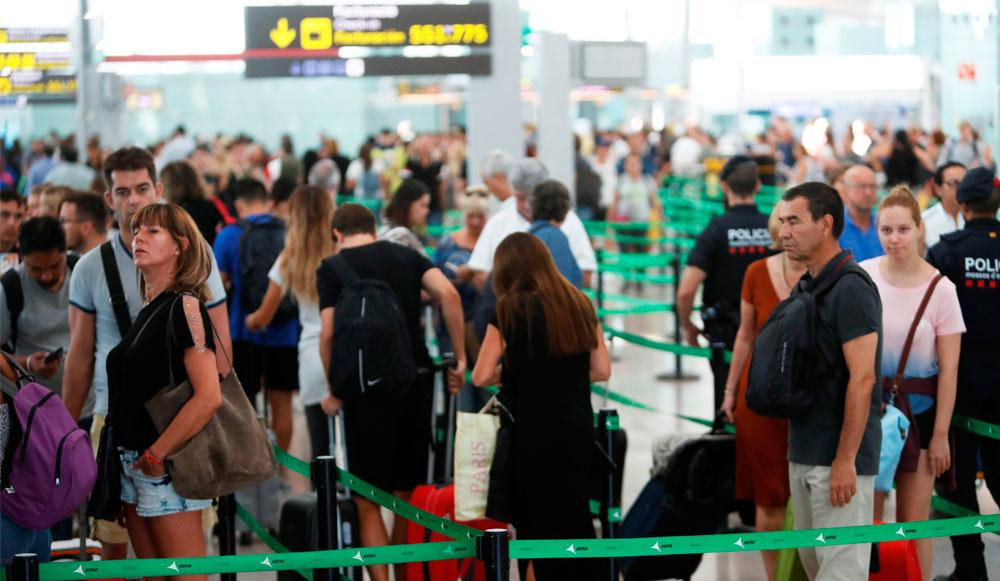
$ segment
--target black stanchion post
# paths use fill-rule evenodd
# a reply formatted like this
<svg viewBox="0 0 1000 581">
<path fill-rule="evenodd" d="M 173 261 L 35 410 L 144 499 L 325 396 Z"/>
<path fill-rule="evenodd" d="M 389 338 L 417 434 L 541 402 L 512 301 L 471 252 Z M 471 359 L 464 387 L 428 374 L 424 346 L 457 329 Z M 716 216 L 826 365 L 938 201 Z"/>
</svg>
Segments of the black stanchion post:
<svg viewBox="0 0 1000 581">
<path fill-rule="evenodd" d="M 609 408 L 599 410 L 598 416 L 598 431 L 600 442 L 611 463 L 607 474 L 604 498 L 601 499 L 601 509 L 600 518 L 602 529 L 602 537 L 608 539 L 617 537 L 621 513 L 619 484 L 617 480 L 617 467 L 613 463 L 616 456 L 615 434 L 620 428 L 619 418 L 617 410 Z M 618 567 L 617 560 L 613 557 L 607 559 L 608 567 L 608 580 L 613 581 L 618 581 Z"/>
<path fill-rule="evenodd" d="M 14 556 L 8 568 L 8 573 L 10 581 L 39 581 L 39 559 L 37 555 L 33 553 L 21 553 Z"/>
<path fill-rule="evenodd" d="M 220 555 L 236 555 L 236 502 L 234 493 L 219 497 L 217 511 L 218 521 L 217 530 L 219 542 L 219 551 Z M 236 573 L 220 573 L 220 581 L 236 581 Z"/>
<path fill-rule="evenodd" d="M 318 543 L 318 550 L 335 550 L 338 546 L 340 532 L 337 525 L 337 489 L 338 473 L 335 456 L 321 456 L 314 459 L 311 464 L 311 476 L 317 495 Z M 313 574 L 314 581 L 334 581 L 336 577 L 334 569 L 326 568 L 316 568 Z"/>
<path fill-rule="evenodd" d="M 601 313 L 604 307 L 604 273 L 602 266 L 604 251 L 600 248 L 596 250 L 597 270 L 596 292 L 597 297 L 598 318 L 603 327 L 604 321 L 604 317 Z"/>
<path fill-rule="evenodd" d="M 489 529 L 482 535 L 476 538 L 476 557 L 484 563 L 486 581 L 509 581 L 510 560 L 509 547 L 509 535 L 507 529 Z"/>
</svg>

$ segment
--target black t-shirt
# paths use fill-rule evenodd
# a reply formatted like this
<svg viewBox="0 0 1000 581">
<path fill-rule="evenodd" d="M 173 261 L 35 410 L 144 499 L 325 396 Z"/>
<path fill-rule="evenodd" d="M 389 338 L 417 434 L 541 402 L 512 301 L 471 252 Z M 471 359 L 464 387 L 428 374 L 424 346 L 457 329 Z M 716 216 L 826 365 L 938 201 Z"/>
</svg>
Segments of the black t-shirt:
<svg viewBox="0 0 1000 581">
<path fill-rule="evenodd" d="M 184 203 L 183 207 L 191 216 L 195 222 L 199 230 L 210 246 L 214 244 L 215 237 L 217 232 L 216 228 L 222 223 L 222 217 L 213 203 L 206 199 L 195 199 Z"/>
<path fill-rule="evenodd" d="M 423 275 L 434 266 L 426 257 L 407 247 L 387 241 L 378 241 L 363 246 L 342 249 L 341 254 L 361 279 L 374 279 L 384 281 L 395 293 L 399 299 L 413 347 L 413 351 L 417 365 L 425 365 L 430 362 L 421 325 L 421 295 Z M 317 272 L 317 284 L 320 310 L 335 307 L 343 286 L 330 263 L 331 256 L 322 261 Z"/>
<path fill-rule="evenodd" d="M 964 403 L 976 401 L 979 395 L 1000 399 L 1000 390 L 996 390 L 996 379 L 1000 373 L 1000 360 L 997 356 L 1000 339 L 1000 221 L 989 218 L 977 218 L 968 221 L 963 230 L 947 234 L 928 252 L 928 260 L 955 284 L 967 330 L 962 336 L 961 354 L 958 376 L 958 401 L 963 413 L 970 413 L 975 410 L 967 410 Z"/>
<path fill-rule="evenodd" d="M 442 164 L 441 162 L 432 162 L 426 166 L 422 166 L 419 160 L 410 159 L 407 163 L 406 167 L 411 173 L 413 178 L 424 183 L 430 191 L 430 211 L 435 212 L 441 211 L 440 187 Z"/>
<path fill-rule="evenodd" d="M 129 332 L 117 346 L 109 352 L 106 362 L 109 388 L 109 417 L 114 426 L 118 445 L 127 449 L 143 452 L 160 436 L 143 404 L 170 383 L 169 366 L 173 366 L 174 380 L 178 385 L 189 378 L 183 361 L 185 350 L 195 345 L 182 301 L 176 292 L 167 291 L 160 294 L 140 311 Z M 205 345 L 214 351 L 214 340 L 208 313 L 203 303 L 199 303 L 199 309 L 204 329 Z M 165 347 L 172 334 L 173 339 L 169 355 Z"/>
<path fill-rule="evenodd" d="M 715 217 L 697 238 L 695 245 L 689 254 L 687 264 L 704 270 L 707 274 L 704 285 L 702 303 L 706 308 L 713 307 L 723 316 L 738 322 L 741 289 L 744 273 L 751 263 L 773 253 L 770 249 L 772 242 L 768 227 L 768 216 L 758 211 L 755 205 L 736 205 L 720 216 Z M 733 337 L 720 337 L 726 344 L 731 344 Z M 735 328 L 728 334 L 735 335 Z"/>
<path fill-rule="evenodd" d="M 807 465 L 830 466 L 835 457 L 843 423 L 847 386 L 849 375 L 842 348 L 844 343 L 872 332 L 879 334 L 874 367 L 876 381 L 872 384 L 869 414 L 864 433 L 856 458 L 856 467 L 858 475 L 874 475 L 878 473 L 881 438 L 880 416 L 881 400 L 882 305 L 877 288 L 866 274 L 844 274 L 817 303 L 817 313 L 821 322 L 817 327 L 817 337 L 825 380 L 817 385 L 818 392 L 815 404 L 808 414 L 789 420 L 789 461 Z M 819 281 L 835 274 L 837 268 L 852 262 L 848 250 L 844 250 L 823 268 L 815 279 L 806 274 L 802 280 L 810 289 Z"/>
</svg>

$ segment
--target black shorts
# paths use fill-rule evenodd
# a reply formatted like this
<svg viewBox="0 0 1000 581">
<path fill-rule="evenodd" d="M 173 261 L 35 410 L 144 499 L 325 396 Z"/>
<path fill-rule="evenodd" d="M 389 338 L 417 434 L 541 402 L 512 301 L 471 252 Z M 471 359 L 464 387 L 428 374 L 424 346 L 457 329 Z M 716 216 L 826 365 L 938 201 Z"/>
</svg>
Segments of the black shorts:
<svg viewBox="0 0 1000 581">
<path fill-rule="evenodd" d="M 258 345 L 247 341 L 234 341 L 233 348 L 235 357 L 234 366 L 241 383 L 252 401 L 262 387 L 269 390 L 290 391 L 298 389 L 298 346 L 286 347 L 278 347 Z"/>
<path fill-rule="evenodd" d="M 913 420 L 915 426 L 911 426 L 911 430 L 915 428 L 917 432 L 920 449 L 924 450 L 928 449 L 933 435 L 936 416 L 936 404 L 924 411 L 918 414 L 914 415 Z"/>
<path fill-rule="evenodd" d="M 344 402 L 344 433 L 347 455 L 347 470 L 369 483 L 385 491 L 409 491 L 426 481 L 428 454 L 431 432 L 433 374 L 419 374 L 416 384 L 405 394 L 397 398 L 382 398 L 362 397 Z"/>
</svg>

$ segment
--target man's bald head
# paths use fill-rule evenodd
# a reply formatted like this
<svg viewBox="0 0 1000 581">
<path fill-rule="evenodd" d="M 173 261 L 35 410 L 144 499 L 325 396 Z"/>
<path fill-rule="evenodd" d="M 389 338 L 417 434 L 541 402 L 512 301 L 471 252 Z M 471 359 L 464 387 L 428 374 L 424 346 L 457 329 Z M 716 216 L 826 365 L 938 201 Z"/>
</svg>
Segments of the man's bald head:
<svg viewBox="0 0 1000 581">
<path fill-rule="evenodd" d="M 846 170 L 843 177 L 845 194 L 845 204 L 857 213 L 869 213 L 877 201 L 877 183 L 874 171 L 867 166 L 859 164 L 852 166 Z"/>
</svg>

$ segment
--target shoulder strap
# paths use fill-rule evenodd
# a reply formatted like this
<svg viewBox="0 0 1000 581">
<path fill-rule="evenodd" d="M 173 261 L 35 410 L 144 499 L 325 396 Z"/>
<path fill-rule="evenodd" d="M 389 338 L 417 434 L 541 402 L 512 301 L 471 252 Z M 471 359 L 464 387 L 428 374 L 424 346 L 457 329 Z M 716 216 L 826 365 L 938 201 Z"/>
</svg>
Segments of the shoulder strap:
<svg viewBox="0 0 1000 581">
<path fill-rule="evenodd" d="M 69 271 L 73 270 L 79 261 L 81 257 L 79 254 L 67 254 L 66 258 L 67 260 L 67 267 Z"/>
<path fill-rule="evenodd" d="M 12 397 L 16 395 L 17 391 L 26 384 L 35 380 L 34 376 L 22 367 L 11 354 L 4 352 L 0 352 L 0 356 L 2 356 L 10 366 L 16 376 L 16 380 L 12 381 L 3 376 L 2 388 L 2 392 Z"/>
<path fill-rule="evenodd" d="M 836 282 L 843 276 L 850 273 L 858 272 L 850 266 L 844 268 L 853 257 L 850 253 L 840 260 L 833 273 L 826 279 L 821 281 L 808 291 L 817 299 L 820 295 L 824 294 L 833 287 Z"/>
<path fill-rule="evenodd" d="M 337 254 L 332 257 L 330 264 L 343 286 L 347 286 L 360 279 L 360 278 L 356 271 L 341 254 Z"/>
<path fill-rule="evenodd" d="M 0 284 L 4 290 L 7 309 L 10 317 L 11 333 L 9 344 L 12 353 L 17 344 L 18 330 L 18 319 L 24 307 L 24 296 L 20 281 L 20 277 L 17 271 L 11 268 L 0 276 Z"/>
<path fill-rule="evenodd" d="M 916 330 L 929 302 L 934 290 L 938 283 L 943 277 L 942 273 L 937 273 L 930 283 L 917 310 L 908 332 L 900 357 L 896 373 L 892 382 L 892 386 L 891 390 L 894 395 L 899 392 L 906 365 Z"/>
<path fill-rule="evenodd" d="M 121 281 L 113 246 L 114 240 L 108 240 L 101 245 L 100 250 L 104 272 L 116 321 L 122 338 L 127 334 L 132 323 L 128 305 Z"/>
</svg>

